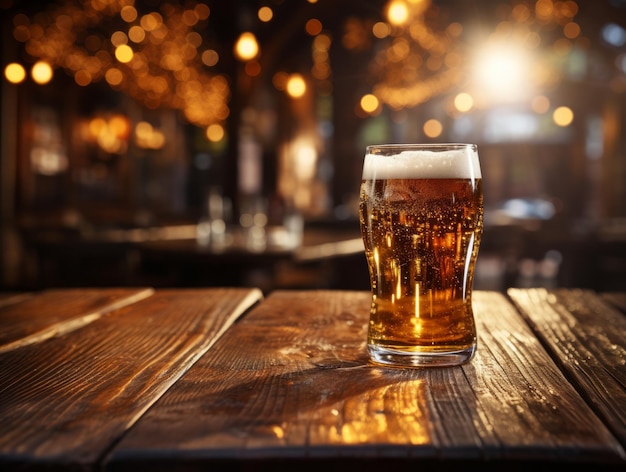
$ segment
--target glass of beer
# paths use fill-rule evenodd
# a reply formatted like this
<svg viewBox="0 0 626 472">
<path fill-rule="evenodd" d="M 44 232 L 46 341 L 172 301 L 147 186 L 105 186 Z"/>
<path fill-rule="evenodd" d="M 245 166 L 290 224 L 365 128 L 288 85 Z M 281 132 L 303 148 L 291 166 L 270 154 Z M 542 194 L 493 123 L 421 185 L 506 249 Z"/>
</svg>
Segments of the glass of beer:
<svg viewBox="0 0 626 472">
<path fill-rule="evenodd" d="M 477 147 L 473 144 L 387 144 L 368 146 L 364 160 L 360 194 L 359 216 L 372 289 L 372 299 L 368 333 L 368 351 L 374 363 L 401 366 L 451 366 L 465 363 L 473 357 L 477 346 L 477 339 L 471 299 L 475 264 L 483 229 L 483 198 L 481 172 Z"/>
</svg>

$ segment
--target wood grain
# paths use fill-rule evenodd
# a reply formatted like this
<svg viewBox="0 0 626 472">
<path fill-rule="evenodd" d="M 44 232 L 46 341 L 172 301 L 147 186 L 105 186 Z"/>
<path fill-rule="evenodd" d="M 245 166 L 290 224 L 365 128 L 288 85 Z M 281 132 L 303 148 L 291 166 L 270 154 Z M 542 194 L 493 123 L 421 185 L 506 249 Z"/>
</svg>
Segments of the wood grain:
<svg viewBox="0 0 626 472">
<path fill-rule="evenodd" d="M 618 308 L 622 313 L 626 314 L 626 292 L 606 292 L 600 294 L 601 298 L 607 302 Z"/>
<path fill-rule="evenodd" d="M 33 293 L 27 292 L 3 292 L 5 293 L 0 292 L 0 308 L 13 304 L 19 303 L 29 298 L 33 298 Z"/>
<path fill-rule="evenodd" d="M 72 331 L 96 320 L 108 312 L 138 301 L 153 294 L 153 288 L 108 288 L 106 289 L 58 289 L 48 290 L 34 296 L 30 294 L 25 294 L 18 298 L 20 303 L 8 303 L 16 297 L 8 298 L 4 304 L 0 304 L 0 353 L 37 342 Z"/>
<path fill-rule="evenodd" d="M 589 403 L 626 449 L 626 317 L 601 297 L 589 291 L 581 290 L 509 289 L 508 293 L 531 324 L 537 335 L 545 344 L 566 374 L 573 380 Z"/>
<path fill-rule="evenodd" d="M 518 461 L 583 461 L 620 464 L 624 456 L 619 444 L 560 372 L 518 313 L 501 293 L 477 292 L 474 297 L 480 347 L 474 360 L 460 368 L 400 369 L 375 366 L 368 361 L 365 342 L 370 296 L 367 292 L 274 292 L 225 335 L 138 423 L 111 453 L 106 462 L 106 470 L 131 470 L 139 464 L 165 469 L 173 463 L 179 471 L 184 463 L 194 470 L 231 462 L 265 464 L 268 469 L 290 460 L 376 460 L 403 460 L 440 461 L 444 459 L 477 461 L 481 466 L 511 460 L 508 467 Z"/>
<path fill-rule="evenodd" d="M 0 354 L 0 468 L 45 465 L 94 468 L 100 456 L 133 425 L 140 416 L 205 353 L 233 322 L 263 296 L 258 289 L 224 289 L 160 290 L 150 297 L 106 314 L 88 325 L 63 335 Z M 58 305 L 59 312 L 63 312 L 63 305 Z"/>
</svg>

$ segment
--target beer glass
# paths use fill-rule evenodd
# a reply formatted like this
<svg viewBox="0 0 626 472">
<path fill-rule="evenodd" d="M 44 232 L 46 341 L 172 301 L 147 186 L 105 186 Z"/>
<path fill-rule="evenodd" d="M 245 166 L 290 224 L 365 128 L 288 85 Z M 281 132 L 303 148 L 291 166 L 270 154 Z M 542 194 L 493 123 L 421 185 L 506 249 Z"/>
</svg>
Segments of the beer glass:
<svg viewBox="0 0 626 472">
<path fill-rule="evenodd" d="M 387 144 L 368 146 L 364 159 L 359 208 L 360 224 L 369 271 L 372 297 L 368 334 L 368 351 L 374 363 L 402 366 L 450 366 L 465 363 L 473 357 L 477 343 L 471 296 L 475 264 L 483 229 L 483 205 L 482 182 L 477 146 L 472 144 Z"/>
</svg>

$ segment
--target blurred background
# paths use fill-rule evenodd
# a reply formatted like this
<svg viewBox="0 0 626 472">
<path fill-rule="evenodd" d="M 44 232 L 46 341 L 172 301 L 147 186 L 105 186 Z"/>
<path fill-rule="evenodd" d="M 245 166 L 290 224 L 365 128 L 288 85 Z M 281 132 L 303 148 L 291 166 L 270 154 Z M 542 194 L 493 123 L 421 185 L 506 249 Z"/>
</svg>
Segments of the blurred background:
<svg viewBox="0 0 626 472">
<path fill-rule="evenodd" d="M 254 285 L 268 291 L 279 288 L 369 289 L 357 212 L 360 174 L 365 145 L 387 142 L 471 142 L 479 145 L 485 196 L 485 226 L 474 287 L 501 291 L 512 286 L 581 287 L 605 291 L 626 289 L 626 0 L 61 0 L 0 0 L 2 86 L 0 124 L 0 290 L 35 290 L 49 287 L 145 285 L 171 286 Z"/>
</svg>

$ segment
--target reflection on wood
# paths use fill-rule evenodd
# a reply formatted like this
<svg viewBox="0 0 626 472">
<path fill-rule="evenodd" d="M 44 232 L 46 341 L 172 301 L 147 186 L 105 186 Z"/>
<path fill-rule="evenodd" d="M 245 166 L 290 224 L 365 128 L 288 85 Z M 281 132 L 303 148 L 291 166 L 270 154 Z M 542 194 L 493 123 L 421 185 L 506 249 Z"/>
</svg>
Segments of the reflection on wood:
<svg viewBox="0 0 626 472">
<path fill-rule="evenodd" d="M 2 306 L 0 303 L 0 323 L 3 329 L 0 333 L 0 353 L 66 333 L 82 327 L 96 320 L 108 312 L 133 303 L 149 296 L 154 292 L 151 288 L 130 289 L 122 288 L 115 289 L 81 290 L 77 289 L 73 290 L 64 289 L 44 291 L 35 298 L 25 298 L 22 303 Z"/>
<path fill-rule="evenodd" d="M 476 317 L 480 335 L 478 356 L 466 366 L 443 369 L 399 369 L 378 367 L 369 363 L 365 343 L 370 300 L 369 292 L 327 291 L 276 291 L 224 336 L 207 357 L 202 358 L 144 417 L 115 448 L 106 467 L 117 470 L 131 470 L 136 459 L 155 466 L 167 459 L 195 466 L 226 460 L 237 462 L 271 458 L 274 462 L 294 458 L 339 460 L 343 457 L 438 460 L 442 459 L 554 461 L 623 460 L 624 454 L 619 444 L 563 375 L 515 309 L 501 293 L 477 292 L 475 296 Z"/>
</svg>

